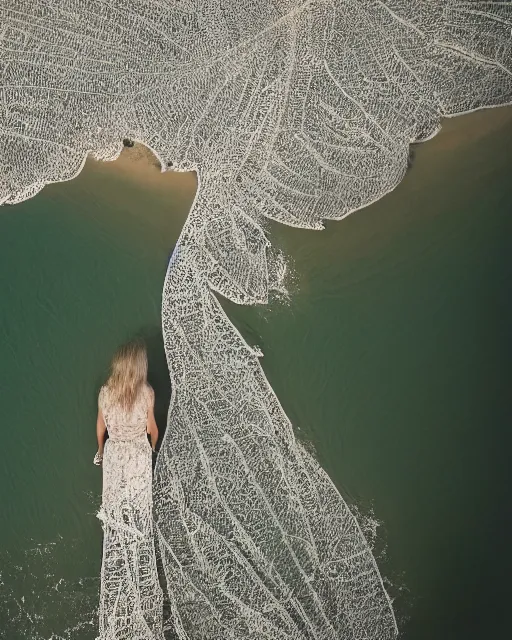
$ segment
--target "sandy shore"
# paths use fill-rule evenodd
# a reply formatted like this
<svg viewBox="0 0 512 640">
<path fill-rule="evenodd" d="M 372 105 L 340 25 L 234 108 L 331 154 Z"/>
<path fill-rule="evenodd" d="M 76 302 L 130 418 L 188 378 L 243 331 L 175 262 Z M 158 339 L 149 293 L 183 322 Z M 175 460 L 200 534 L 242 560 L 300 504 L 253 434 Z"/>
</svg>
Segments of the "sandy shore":
<svg viewBox="0 0 512 640">
<path fill-rule="evenodd" d="M 189 191 L 197 188 L 197 177 L 195 172 L 162 171 L 160 163 L 154 154 L 146 146 L 136 142 L 133 147 L 124 147 L 120 155 L 115 161 L 110 162 L 98 161 L 88 157 L 86 165 L 90 170 L 106 172 L 121 178 L 133 181 L 142 186 L 157 190 Z"/>
<path fill-rule="evenodd" d="M 505 106 L 496 108 L 484 109 L 471 113 L 451 118 L 445 118 L 442 123 L 442 129 L 432 140 L 421 144 L 428 144 L 434 146 L 439 150 L 449 150 L 457 148 L 462 145 L 466 145 L 483 138 L 496 131 L 505 128 L 512 123 L 512 106 Z"/>
<path fill-rule="evenodd" d="M 197 188 L 197 177 L 195 172 L 184 173 L 166 170 L 162 171 L 160 163 L 154 154 L 147 147 L 137 142 L 133 147 L 124 147 L 118 159 L 112 162 L 105 162 L 88 159 L 86 165 L 91 170 L 109 173 L 113 176 L 132 181 L 143 187 L 159 190 L 166 190 L 181 191 L 189 193 Z M 421 147 L 425 146 L 430 153 L 453 151 L 469 145 L 502 128 L 509 135 L 512 119 L 512 106 L 482 110 L 456 117 L 444 119 L 441 131 L 431 140 L 421 143 Z"/>
</svg>

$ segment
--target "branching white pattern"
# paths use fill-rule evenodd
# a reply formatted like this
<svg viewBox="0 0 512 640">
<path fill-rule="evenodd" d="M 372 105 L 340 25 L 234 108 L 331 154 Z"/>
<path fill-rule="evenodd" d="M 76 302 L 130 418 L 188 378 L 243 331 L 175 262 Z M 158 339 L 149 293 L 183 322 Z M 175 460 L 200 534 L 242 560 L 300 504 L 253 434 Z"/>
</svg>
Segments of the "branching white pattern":
<svg viewBox="0 0 512 640">
<path fill-rule="evenodd" d="M 154 405 L 154 392 L 148 387 L 142 389 L 130 410 L 126 410 L 114 402 L 107 386 L 102 386 L 98 403 L 103 415 L 109 436 L 104 449 L 102 505 L 98 516 L 102 522 L 104 534 L 100 592 L 99 623 L 100 638 L 106 640 L 163 640 L 162 593 L 158 580 L 152 510 L 152 453 L 146 434 L 148 408 Z"/>
<path fill-rule="evenodd" d="M 124 136 L 143 142 L 155 151 L 164 166 L 198 170 L 201 187 L 166 276 L 162 309 L 165 343 L 174 391 L 167 432 L 155 473 L 157 535 L 163 557 L 173 623 L 179 638 L 389 639 L 397 633 L 394 615 L 374 560 L 354 517 L 325 473 L 299 444 L 253 353 L 227 319 L 212 291 L 243 304 L 266 303 L 269 291 L 279 285 L 283 265 L 270 251 L 264 223 L 266 217 L 301 227 L 322 228 L 322 219 L 339 219 L 390 192 L 405 174 L 410 143 L 436 134 L 442 117 L 512 101 L 512 3 L 488 0 L 205 0 L 59 0 L 4 0 L 1 25 L 0 202 L 16 203 L 35 194 L 45 183 L 72 178 L 80 169 L 88 152 L 101 159 L 116 158 Z"/>
</svg>

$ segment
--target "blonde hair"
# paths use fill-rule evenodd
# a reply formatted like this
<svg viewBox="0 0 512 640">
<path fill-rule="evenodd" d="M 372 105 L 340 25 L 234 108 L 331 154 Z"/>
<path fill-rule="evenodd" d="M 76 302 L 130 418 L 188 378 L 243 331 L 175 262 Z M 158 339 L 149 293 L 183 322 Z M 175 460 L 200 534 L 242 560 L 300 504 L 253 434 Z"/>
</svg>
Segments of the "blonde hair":
<svg viewBox="0 0 512 640">
<path fill-rule="evenodd" d="M 142 341 L 137 340 L 128 343 L 120 347 L 116 352 L 113 357 L 111 365 L 111 373 L 106 385 L 110 392 L 112 400 L 115 404 L 121 405 L 124 409 L 129 410 L 133 407 L 134 403 L 143 387 L 147 384 L 147 371 L 148 367 L 146 347 Z"/>
</svg>

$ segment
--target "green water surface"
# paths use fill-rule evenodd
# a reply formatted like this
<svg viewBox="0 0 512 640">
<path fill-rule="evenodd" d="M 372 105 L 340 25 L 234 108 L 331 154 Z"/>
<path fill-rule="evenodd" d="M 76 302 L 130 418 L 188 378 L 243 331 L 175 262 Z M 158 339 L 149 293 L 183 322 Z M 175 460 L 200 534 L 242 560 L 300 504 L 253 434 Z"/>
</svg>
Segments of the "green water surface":
<svg viewBox="0 0 512 640">
<path fill-rule="evenodd" d="M 512 427 L 510 419 L 512 298 L 510 287 L 512 272 L 512 122 L 483 136 L 471 135 L 473 126 L 484 126 L 483 113 L 448 121 L 438 138 L 413 148 L 413 167 L 396 190 L 377 203 L 318 233 L 275 226 L 272 231 L 277 243 L 292 258 L 294 275 L 289 306 L 276 305 L 264 310 L 229 307 L 232 318 L 249 341 L 263 347 L 263 369 L 302 439 L 314 443 L 318 458 L 344 495 L 366 512 L 372 510 L 382 524 L 377 540 L 382 556 L 379 561 L 384 577 L 390 580 L 401 637 L 407 640 L 483 640 L 509 637 L 512 560 L 510 545 L 512 538 Z"/>
<path fill-rule="evenodd" d="M 86 640 L 95 638 L 101 550 L 101 526 L 95 515 L 100 503 L 101 471 L 91 463 L 96 450 L 95 429 L 98 390 L 106 376 L 111 355 L 118 345 L 137 334 L 146 337 L 150 359 L 150 378 L 157 395 L 157 421 L 165 426 L 170 388 L 161 334 L 161 292 L 169 254 L 179 236 L 195 192 L 175 179 L 175 187 L 156 191 L 98 164 L 90 163 L 76 180 L 47 187 L 32 200 L 0 210 L 0 398 L 2 425 L 0 564 L 0 638 L 8 640 L 62 638 Z"/>
<path fill-rule="evenodd" d="M 512 440 L 509 407 L 512 304 L 510 293 L 512 123 L 468 141 L 462 134 L 474 121 L 462 118 L 433 140 L 415 148 L 413 165 L 402 184 L 383 200 L 341 222 L 329 223 L 323 233 L 272 226 L 272 238 L 290 259 L 289 304 L 277 300 L 265 308 L 242 308 L 225 303 L 228 313 L 249 341 L 262 346 L 264 370 L 301 438 L 312 443 L 318 457 L 346 498 L 381 522 L 376 549 L 395 604 L 402 637 L 408 640 L 475 640 L 507 637 L 510 593 L 512 513 L 510 497 Z M 0 209 L 0 402 L 3 427 L 0 473 L 0 639 L 94 639 L 102 528 L 94 516 L 101 488 L 100 471 L 93 466 L 96 396 L 115 346 L 139 332 L 148 337 L 152 382 L 159 398 L 158 419 L 163 425 L 169 389 L 160 331 L 161 290 L 168 258 L 193 199 L 192 189 L 155 192 L 92 164 L 73 182 L 47 187 L 31 201 Z"/>
</svg>

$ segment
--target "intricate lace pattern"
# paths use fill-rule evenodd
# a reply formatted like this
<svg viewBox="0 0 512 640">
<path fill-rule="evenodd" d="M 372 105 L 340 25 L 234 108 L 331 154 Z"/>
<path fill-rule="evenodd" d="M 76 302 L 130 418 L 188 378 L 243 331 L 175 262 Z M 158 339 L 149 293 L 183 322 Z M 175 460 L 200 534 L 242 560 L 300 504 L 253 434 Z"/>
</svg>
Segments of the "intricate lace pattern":
<svg viewBox="0 0 512 640">
<path fill-rule="evenodd" d="M 99 408 L 101 409 L 108 431 L 109 439 L 129 441 L 135 439 L 139 439 L 146 436 L 148 410 L 153 406 L 154 400 L 154 390 L 147 384 L 141 391 L 131 410 L 127 410 L 113 402 L 109 389 L 105 385 L 101 388 L 98 401 Z"/>
<path fill-rule="evenodd" d="M 110 435 L 105 445 L 103 461 L 103 484 L 102 505 L 98 515 L 103 525 L 104 535 L 100 601 L 99 640 L 163 640 L 162 629 L 162 605 L 163 599 L 157 576 L 152 511 L 152 456 L 146 433 L 148 409 L 152 400 L 152 390 L 144 387 L 130 412 L 112 403 L 108 388 L 103 387 L 98 400 Z"/>
<path fill-rule="evenodd" d="M 386 640 L 397 633 L 393 612 L 373 558 L 355 519 L 325 473 L 294 439 L 292 429 L 258 363 L 258 354 L 247 346 L 221 310 L 212 290 L 242 304 L 266 303 L 269 291 L 282 286 L 283 262 L 271 249 L 265 231 L 266 217 L 297 226 L 321 229 L 323 219 L 339 219 L 393 190 L 406 171 L 410 143 L 436 134 L 442 117 L 512 100 L 512 3 L 489 0 L 186 0 L 79 1 L 3 0 L 0 44 L 2 100 L 0 114 L 0 201 L 15 203 L 33 195 L 47 182 L 71 178 L 81 169 L 87 152 L 105 160 L 117 157 L 124 136 L 143 142 L 155 151 L 164 166 L 199 170 L 200 189 L 167 274 L 162 308 L 165 343 L 175 394 L 155 475 L 157 534 L 162 551 L 172 622 L 180 639 L 276 638 Z M 103 601 L 122 629 L 128 628 L 128 609 Z M 113 559 L 125 547 L 121 537 L 111 539 Z"/>
</svg>

